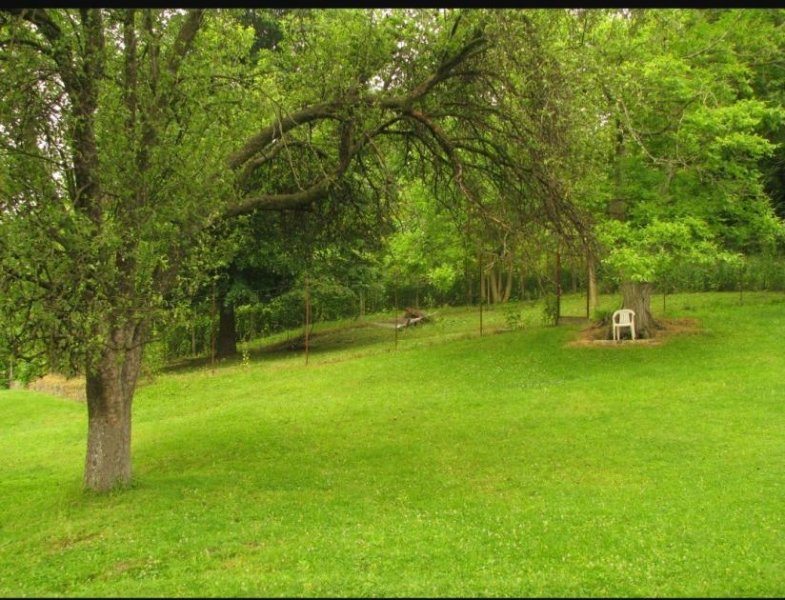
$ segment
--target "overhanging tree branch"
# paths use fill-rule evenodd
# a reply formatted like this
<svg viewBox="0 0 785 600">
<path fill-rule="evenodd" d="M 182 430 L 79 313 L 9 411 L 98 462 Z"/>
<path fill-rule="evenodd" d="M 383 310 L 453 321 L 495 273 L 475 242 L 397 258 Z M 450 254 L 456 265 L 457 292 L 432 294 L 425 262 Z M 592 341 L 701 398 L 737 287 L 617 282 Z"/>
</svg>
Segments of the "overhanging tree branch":
<svg viewBox="0 0 785 600">
<path fill-rule="evenodd" d="M 307 107 L 295 113 L 287 115 L 250 138 L 242 148 L 227 159 L 228 166 L 233 169 L 239 168 L 255 154 L 288 132 L 304 124 L 324 119 L 339 119 L 338 112 L 343 103 L 339 102 L 328 102 Z"/>
<path fill-rule="evenodd" d="M 228 217 L 249 213 L 257 209 L 306 209 L 314 202 L 324 198 L 334 183 L 344 175 L 353 159 L 372 138 L 388 131 L 391 125 L 401 120 L 417 118 L 411 106 L 425 97 L 440 83 L 458 74 L 458 67 L 485 49 L 488 42 L 484 36 L 478 35 L 467 42 L 458 52 L 441 62 L 432 75 L 426 78 L 406 95 L 391 97 L 385 94 L 359 94 L 355 88 L 342 98 L 305 107 L 296 112 L 283 116 L 248 139 L 241 149 L 227 157 L 227 166 L 236 171 L 242 169 L 237 176 L 237 182 L 241 185 L 247 183 L 256 168 L 271 161 L 279 151 L 274 145 L 281 143 L 286 135 L 301 126 L 323 120 L 337 120 L 341 122 L 341 132 L 337 147 L 338 160 L 334 172 L 318 179 L 304 189 L 296 192 L 281 194 L 264 194 L 249 197 L 236 204 L 229 206 L 222 215 Z M 382 123 L 355 135 L 353 121 L 347 116 L 362 108 L 396 112 Z M 455 159 L 453 163 L 459 184 L 465 188 L 461 175 L 461 164 Z M 441 145 L 447 137 L 442 135 Z M 455 158 L 453 150 L 450 155 Z"/>
</svg>

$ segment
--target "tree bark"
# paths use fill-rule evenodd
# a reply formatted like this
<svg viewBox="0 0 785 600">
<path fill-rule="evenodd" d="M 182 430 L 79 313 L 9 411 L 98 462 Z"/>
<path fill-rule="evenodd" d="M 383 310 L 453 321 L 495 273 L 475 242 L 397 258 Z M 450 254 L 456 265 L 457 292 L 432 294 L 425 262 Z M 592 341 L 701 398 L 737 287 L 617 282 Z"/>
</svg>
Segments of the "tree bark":
<svg viewBox="0 0 785 600">
<path fill-rule="evenodd" d="M 650 308 L 652 287 L 650 283 L 642 282 L 624 282 L 621 287 L 623 298 L 623 308 L 628 308 L 635 312 L 635 331 L 637 339 L 644 339 L 654 337 L 656 327 L 656 323 L 651 314 Z"/>
<path fill-rule="evenodd" d="M 88 436 L 84 480 L 85 487 L 95 491 L 106 491 L 116 487 L 128 485 L 132 477 L 131 446 L 131 411 L 133 395 L 140 370 L 143 344 L 142 325 L 136 324 L 114 329 L 110 335 L 110 339 L 96 364 L 88 365 L 86 372 L 86 392 L 88 412 Z"/>
<path fill-rule="evenodd" d="M 590 252 L 587 255 L 587 318 L 591 318 L 598 306 L 598 289 L 595 258 Z"/>
<path fill-rule="evenodd" d="M 480 263 L 480 293 L 479 295 L 481 304 L 487 300 L 486 279 L 485 273 L 483 272 L 482 263 Z"/>
<path fill-rule="evenodd" d="M 513 269 L 511 266 L 507 268 L 506 277 L 506 282 L 502 299 L 502 302 L 507 303 L 509 300 L 512 292 L 513 282 Z"/>
<path fill-rule="evenodd" d="M 496 273 L 496 268 L 495 266 L 487 273 L 487 282 L 486 287 L 488 291 L 488 304 L 494 304 L 498 302 L 498 289 Z"/>
<path fill-rule="evenodd" d="M 469 307 L 474 304 L 474 295 L 473 297 L 474 290 L 473 286 L 474 278 L 469 267 L 467 259 L 464 262 L 464 289 L 466 296 L 466 303 Z"/>
</svg>

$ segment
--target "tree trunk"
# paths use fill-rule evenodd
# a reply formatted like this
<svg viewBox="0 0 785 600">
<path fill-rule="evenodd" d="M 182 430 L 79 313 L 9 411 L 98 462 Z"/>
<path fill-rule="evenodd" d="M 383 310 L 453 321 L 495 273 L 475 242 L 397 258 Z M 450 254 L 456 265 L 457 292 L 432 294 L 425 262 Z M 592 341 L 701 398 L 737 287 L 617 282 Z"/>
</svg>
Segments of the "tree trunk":
<svg viewBox="0 0 785 600">
<path fill-rule="evenodd" d="M 499 303 L 501 299 L 500 280 L 501 274 L 498 266 L 494 265 L 488 275 L 489 281 L 490 299 L 489 303 L 494 304 Z"/>
<path fill-rule="evenodd" d="M 113 330 L 97 364 L 88 365 L 86 372 L 86 392 L 88 412 L 88 436 L 84 480 L 85 487 L 97 491 L 106 491 L 118 486 L 129 485 L 132 477 L 131 448 L 131 410 L 133 395 L 140 370 L 143 345 L 142 325 L 136 324 Z"/>
<path fill-rule="evenodd" d="M 656 327 L 656 323 L 651 314 L 650 308 L 652 287 L 650 283 L 642 282 L 626 282 L 621 285 L 623 300 L 623 308 L 627 308 L 635 311 L 635 322 L 636 338 L 643 339 L 654 337 L 654 331 Z"/>
<path fill-rule="evenodd" d="M 474 292 L 473 283 L 474 279 L 467 264 L 466 263 L 464 270 L 464 282 L 466 298 L 466 303 L 469 307 L 474 304 Z"/>
<path fill-rule="evenodd" d="M 596 270 L 596 263 L 593 255 L 590 252 L 587 256 L 587 318 L 590 318 L 596 311 L 598 304 L 598 288 Z"/>
<path fill-rule="evenodd" d="M 222 304 L 219 313 L 219 327 L 216 353 L 219 358 L 231 357 L 237 355 L 237 337 L 234 307 L 230 305 L 227 306 Z"/>
<path fill-rule="evenodd" d="M 486 278 L 482 268 L 482 264 L 480 264 L 480 294 L 479 292 L 480 304 L 486 301 L 487 297 L 486 282 Z"/>
<path fill-rule="evenodd" d="M 508 267 L 506 275 L 506 282 L 502 299 L 502 302 L 507 303 L 509 300 L 511 295 L 513 284 L 513 267 Z"/>
</svg>

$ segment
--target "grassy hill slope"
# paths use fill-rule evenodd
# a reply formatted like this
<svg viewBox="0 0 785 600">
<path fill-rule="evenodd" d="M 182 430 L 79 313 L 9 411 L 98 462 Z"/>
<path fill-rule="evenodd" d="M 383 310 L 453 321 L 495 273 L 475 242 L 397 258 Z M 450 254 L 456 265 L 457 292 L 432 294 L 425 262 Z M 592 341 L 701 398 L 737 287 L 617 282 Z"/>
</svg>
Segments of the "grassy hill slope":
<svg viewBox="0 0 785 600">
<path fill-rule="evenodd" d="M 325 347 L 306 368 L 301 357 L 259 352 L 250 361 L 165 373 L 139 389 L 134 407 L 134 488 L 102 496 L 81 492 L 87 412 L 81 403 L 27 391 L 0 391 L 0 595 L 219 596 L 507 596 L 776 596 L 785 588 L 785 377 L 785 299 L 779 294 L 748 294 L 740 307 L 737 295 L 680 295 L 669 300 L 671 315 L 697 317 L 702 328 L 699 334 L 675 336 L 662 345 L 568 346 L 579 326 L 530 327 L 480 338 L 459 329 L 474 318 L 457 311 L 393 346 L 390 338 L 332 352 Z"/>
</svg>

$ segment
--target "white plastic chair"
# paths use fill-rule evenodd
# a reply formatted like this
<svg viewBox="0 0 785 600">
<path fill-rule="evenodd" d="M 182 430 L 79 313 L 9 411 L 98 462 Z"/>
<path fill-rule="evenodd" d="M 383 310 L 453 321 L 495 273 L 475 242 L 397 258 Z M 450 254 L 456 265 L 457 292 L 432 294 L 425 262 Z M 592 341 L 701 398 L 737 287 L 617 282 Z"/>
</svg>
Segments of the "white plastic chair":
<svg viewBox="0 0 785 600">
<path fill-rule="evenodd" d="M 620 332 L 621 328 L 628 327 L 630 330 L 632 340 L 635 340 L 635 312 L 630 309 L 621 309 L 614 312 L 612 318 L 612 331 L 614 341 L 620 341 Z"/>
</svg>

